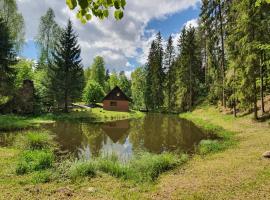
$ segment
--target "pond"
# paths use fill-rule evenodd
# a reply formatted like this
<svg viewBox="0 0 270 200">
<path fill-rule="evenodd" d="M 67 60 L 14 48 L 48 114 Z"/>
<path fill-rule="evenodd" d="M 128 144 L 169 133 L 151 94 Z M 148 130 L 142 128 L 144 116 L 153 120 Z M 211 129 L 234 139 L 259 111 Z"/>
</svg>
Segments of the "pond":
<svg viewBox="0 0 270 200">
<path fill-rule="evenodd" d="M 135 152 L 144 151 L 158 154 L 167 151 L 191 153 L 193 152 L 200 141 L 207 137 L 202 131 L 191 122 L 180 118 L 176 115 L 156 114 L 146 114 L 144 118 L 138 119 L 133 119 L 102 123 L 84 123 L 56 122 L 52 124 L 47 124 L 43 126 L 43 128 L 50 131 L 59 145 L 62 152 L 71 153 L 80 158 L 89 158 L 104 154 L 110 154 L 114 153 L 123 159 L 129 159 Z M 2 137 L 8 137 L 3 134 L 0 134 L 0 145 L 4 143 L 5 139 Z"/>
</svg>

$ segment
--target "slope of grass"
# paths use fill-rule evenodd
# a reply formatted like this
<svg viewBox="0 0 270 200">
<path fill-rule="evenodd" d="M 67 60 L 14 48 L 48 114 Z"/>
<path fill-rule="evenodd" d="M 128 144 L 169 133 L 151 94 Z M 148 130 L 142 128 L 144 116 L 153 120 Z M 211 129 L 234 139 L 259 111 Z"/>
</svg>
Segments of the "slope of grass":
<svg viewBox="0 0 270 200">
<path fill-rule="evenodd" d="M 220 144 L 216 141 L 211 144 L 207 142 L 203 145 L 203 151 L 217 152 L 215 154 L 211 153 L 203 156 L 197 155 L 187 163 L 184 169 L 180 169 L 172 174 L 164 176 L 160 179 L 160 184 L 156 186 L 155 191 L 150 194 L 146 194 L 146 198 L 157 199 L 227 199 L 237 199 L 256 199 L 260 200 L 269 199 L 270 189 L 270 178 L 269 173 L 270 169 L 269 160 L 262 158 L 262 153 L 269 150 L 270 138 L 270 128 L 268 122 L 259 123 L 252 120 L 252 116 L 248 116 L 236 118 L 230 115 L 224 115 L 218 112 L 217 109 L 211 106 L 198 108 L 190 113 L 181 116 L 192 121 L 203 128 L 217 130 L 213 126 L 223 128 L 222 132 L 217 132 L 219 136 L 225 138 L 225 141 L 233 142 L 234 144 L 224 145 L 225 149 L 220 150 Z"/>
</svg>

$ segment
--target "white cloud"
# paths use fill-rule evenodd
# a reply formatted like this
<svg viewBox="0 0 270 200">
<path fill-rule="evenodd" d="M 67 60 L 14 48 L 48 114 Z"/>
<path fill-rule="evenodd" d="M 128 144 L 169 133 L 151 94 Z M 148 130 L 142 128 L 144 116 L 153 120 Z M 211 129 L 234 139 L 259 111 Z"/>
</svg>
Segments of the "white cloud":
<svg viewBox="0 0 270 200">
<path fill-rule="evenodd" d="M 191 20 L 190 20 L 185 23 L 184 26 L 188 26 L 187 27 L 191 26 L 196 28 L 197 26 L 198 28 L 198 19 L 196 18 Z"/>
<path fill-rule="evenodd" d="M 40 0 L 36 1 L 30 0 L 17 0 L 19 9 L 23 14 L 26 24 L 26 40 L 33 40 L 37 33 L 40 18 L 46 11 L 50 7 L 54 9 L 56 16 L 56 21 L 62 26 L 64 26 L 69 18 L 72 20 L 75 30 L 79 35 L 79 40 L 82 50 L 83 63 L 87 66 L 91 64 L 94 56 L 99 55 L 103 56 L 106 62 L 107 66 L 111 69 L 131 71 L 134 67 L 128 64 L 129 59 L 135 59 L 139 63 L 144 64 L 146 60 L 150 45 L 156 31 L 154 30 L 146 30 L 146 27 L 149 22 L 154 19 L 164 19 L 173 14 L 191 7 L 195 7 L 200 0 L 155 0 L 155 2 L 148 0 L 127 0 L 127 5 L 125 9 L 125 17 L 120 21 L 115 21 L 112 16 L 107 20 L 102 21 L 95 18 L 91 21 L 84 25 L 75 17 L 75 13 L 69 10 L 66 6 L 65 1 L 55 0 Z"/>
</svg>

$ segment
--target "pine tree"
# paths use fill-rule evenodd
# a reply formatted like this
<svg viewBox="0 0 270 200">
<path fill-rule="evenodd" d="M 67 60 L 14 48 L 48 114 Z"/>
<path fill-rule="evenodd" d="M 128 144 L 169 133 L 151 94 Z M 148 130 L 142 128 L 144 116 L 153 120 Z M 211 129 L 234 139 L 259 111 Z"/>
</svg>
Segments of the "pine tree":
<svg viewBox="0 0 270 200">
<path fill-rule="evenodd" d="M 49 71 L 49 75 L 51 80 L 51 86 L 54 93 L 55 98 L 58 104 L 58 106 L 62 106 L 64 103 L 64 111 L 68 113 L 68 107 L 69 103 L 81 97 L 84 81 L 83 66 L 82 68 L 80 54 L 81 52 L 79 44 L 78 46 L 77 36 L 73 30 L 71 21 L 69 20 L 67 25 L 61 36 L 59 43 L 56 44 L 55 50 L 53 53 L 53 64 L 48 67 L 50 67 Z"/>
<path fill-rule="evenodd" d="M 4 97 L 11 96 L 12 96 L 13 89 L 15 76 L 15 70 L 11 66 L 15 64 L 16 62 L 15 57 L 14 44 L 12 41 L 7 23 L 0 17 L 0 68 L 0 99 Z"/>
</svg>

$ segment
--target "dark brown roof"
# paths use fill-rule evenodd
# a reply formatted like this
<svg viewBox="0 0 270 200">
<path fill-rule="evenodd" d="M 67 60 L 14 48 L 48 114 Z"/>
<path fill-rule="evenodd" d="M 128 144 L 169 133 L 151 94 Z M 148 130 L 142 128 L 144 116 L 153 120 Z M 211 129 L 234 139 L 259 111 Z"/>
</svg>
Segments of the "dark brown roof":
<svg viewBox="0 0 270 200">
<path fill-rule="evenodd" d="M 120 100 L 131 101 L 131 99 L 125 95 L 123 91 L 117 86 L 112 90 L 104 97 L 102 101 L 107 100 Z"/>
</svg>

